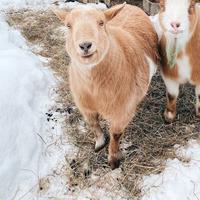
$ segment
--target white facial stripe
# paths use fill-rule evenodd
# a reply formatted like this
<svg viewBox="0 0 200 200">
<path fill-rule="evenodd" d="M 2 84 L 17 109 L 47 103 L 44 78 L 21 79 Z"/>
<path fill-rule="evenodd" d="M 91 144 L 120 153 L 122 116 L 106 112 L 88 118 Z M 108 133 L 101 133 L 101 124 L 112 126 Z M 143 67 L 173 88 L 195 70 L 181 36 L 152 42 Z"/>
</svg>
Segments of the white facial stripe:
<svg viewBox="0 0 200 200">
<path fill-rule="evenodd" d="M 190 24 L 189 19 L 189 15 L 188 10 L 190 6 L 190 0 L 166 0 L 165 3 L 165 10 L 162 17 L 161 22 L 166 31 L 164 33 L 166 40 L 167 44 L 166 45 L 166 50 L 168 61 L 172 65 L 176 63 L 178 53 L 185 48 L 186 44 L 189 40 L 191 36 L 189 29 Z M 180 25 L 177 29 L 180 33 L 176 35 L 172 33 L 175 31 L 173 27 L 171 24 L 174 23 L 179 23 Z M 175 37 L 176 39 L 176 47 L 174 50 Z"/>
<path fill-rule="evenodd" d="M 171 25 L 171 23 L 176 22 L 180 23 L 180 25 L 179 29 L 182 31 L 187 31 L 189 28 L 189 24 L 188 11 L 190 4 L 190 0 L 166 0 L 165 3 L 165 11 L 163 17 L 163 24 L 165 28 L 169 31 L 173 31 L 173 29 Z"/>
</svg>

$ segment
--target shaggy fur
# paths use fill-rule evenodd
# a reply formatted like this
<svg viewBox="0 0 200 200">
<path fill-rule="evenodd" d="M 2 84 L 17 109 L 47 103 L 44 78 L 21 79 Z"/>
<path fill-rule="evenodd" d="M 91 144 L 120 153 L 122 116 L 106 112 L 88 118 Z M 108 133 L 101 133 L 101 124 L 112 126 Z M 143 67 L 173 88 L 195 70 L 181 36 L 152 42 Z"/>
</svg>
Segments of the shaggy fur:
<svg viewBox="0 0 200 200">
<path fill-rule="evenodd" d="M 151 62 L 151 67 L 158 63 L 158 57 L 157 48 L 158 40 L 155 32 L 147 15 L 140 9 L 136 7 L 128 5 L 118 5 L 104 12 L 95 10 L 75 10 L 70 13 L 62 13 L 62 11 L 54 11 L 57 15 L 65 24 L 70 25 L 71 32 L 67 37 L 67 41 L 66 48 L 72 60 L 70 71 L 70 82 L 71 88 L 76 104 L 92 128 L 96 135 L 96 151 L 104 147 L 106 143 L 105 138 L 98 121 L 98 114 L 108 121 L 110 125 L 109 162 L 112 169 L 118 167 L 121 156 L 119 149 L 119 140 L 125 128 L 134 116 L 138 105 L 146 94 L 151 80 L 149 59 Z M 89 53 L 92 54 L 91 58 L 80 57 L 82 56 L 77 44 L 84 41 L 91 41 L 93 44 Z"/>
</svg>

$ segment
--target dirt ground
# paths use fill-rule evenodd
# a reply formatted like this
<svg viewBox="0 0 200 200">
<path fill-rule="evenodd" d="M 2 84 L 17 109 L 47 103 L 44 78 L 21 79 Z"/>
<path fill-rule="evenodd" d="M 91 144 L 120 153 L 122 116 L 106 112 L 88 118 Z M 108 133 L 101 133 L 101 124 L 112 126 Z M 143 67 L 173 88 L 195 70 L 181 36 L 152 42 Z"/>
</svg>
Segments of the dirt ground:
<svg viewBox="0 0 200 200">
<path fill-rule="evenodd" d="M 138 199 L 142 196 L 141 189 L 141 180 L 146 175 L 161 173 L 165 167 L 165 160 L 170 159 L 177 158 L 183 162 L 188 162 L 188 160 L 182 157 L 176 156 L 174 145 L 186 145 L 190 139 L 195 139 L 199 140 L 200 125 L 200 119 L 195 116 L 195 103 L 194 88 L 189 85 L 182 86 L 178 102 L 178 112 L 177 117 L 174 123 L 170 124 L 165 123 L 163 117 L 163 112 L 166 104 L 165 91 L 165 87 L 158 71 L 154 77 L 147 96 L 141 105 L 136 116 L 127 128 L 121 142 L 121 148 L 124 155 L 124 160 L 121 166 L 121 175 L 117 183 L 117 187 L 113 191 L 125 188 L 128 199 Z M 90 176 L 91 173 L 96 174 L 100 177 L 106 176 L 110 171 L 107 161 L 107 151 L 106 149 L 98 153 L 94 153 L 94 139 L 78 110 L 74 104 L 71 95 L 68 83 L 68 76 L 67 69 L 70 62 L 70 59 L 64 49 L 65 45 L 63 27 L 51 11 L 47 10 L 42 11 L 24 10 L 13 10 L 8 13 L 8 23 L 12 26 L 16 27 L 20 29 L 25 38 L 30 42 L 34 52 L 49 59 L 48 67 L 51 68 L 60 81 L 60 87 L 56 90 L 60 97 L 56 100 L 63 105 L 60 109 L 60 112 L 67 112 L 71 114 L 66 120 L 64 126 L 66 135 L 74 145 L 78 147 L 80 152 L 76 158 L 70 162 L 70 169 L 73 173 L 71 175 L 72 183 L 76 186 L 78 185 L 83 188 L 89 187 L 92 183 Z M 88 169 L 83 173 L 83 167 L 82 163 L 87 163 Z M 102 120 L 101 125 L 107 130 L 106 123 Z M 131 1 L 131 3 L 140 4 L 142 1 Z M 84 135 L 80 130 L 80 126 L 86 131 Z"/>
</svg>

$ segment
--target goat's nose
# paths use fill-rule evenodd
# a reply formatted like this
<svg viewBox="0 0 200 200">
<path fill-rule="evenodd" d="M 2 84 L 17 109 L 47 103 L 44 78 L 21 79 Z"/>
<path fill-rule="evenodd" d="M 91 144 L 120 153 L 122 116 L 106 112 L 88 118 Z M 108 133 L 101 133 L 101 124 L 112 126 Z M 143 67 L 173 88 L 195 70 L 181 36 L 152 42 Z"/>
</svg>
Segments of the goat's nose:
<svg viewBox="0 0 200 200">
<path fill-rule="evenodd" d="M 180 22 L 171 22 L 171 27 L 175 30 L 176 30 L 181 26 Z"/>
<path fill-rule="evenodd" d="M 91 42 L 90 42 L 84 42 L 79 45 L 79 46 L 82 51 L 87 52 L 90 48 L 91 50 L 92 44 Z"/>
</svg>

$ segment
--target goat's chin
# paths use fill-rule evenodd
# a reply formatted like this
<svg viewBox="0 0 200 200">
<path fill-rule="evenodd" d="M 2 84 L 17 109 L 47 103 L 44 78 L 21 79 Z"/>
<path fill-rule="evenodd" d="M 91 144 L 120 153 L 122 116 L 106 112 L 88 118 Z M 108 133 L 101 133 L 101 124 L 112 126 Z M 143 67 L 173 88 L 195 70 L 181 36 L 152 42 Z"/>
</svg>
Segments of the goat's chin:
<svg viewBox="0 0 200 200">
<path fill-rule="evenodd" d="M 97 54 L 99 53 L 94 53 L 93 55 L 86 57 L 88 56 L 79 56 L 78 61 L 81 65 L 86 67 L 88 68 L 92 68 L 99 64 L 102 60 L 104 58 L 102 58 Z"/>
</svg>

